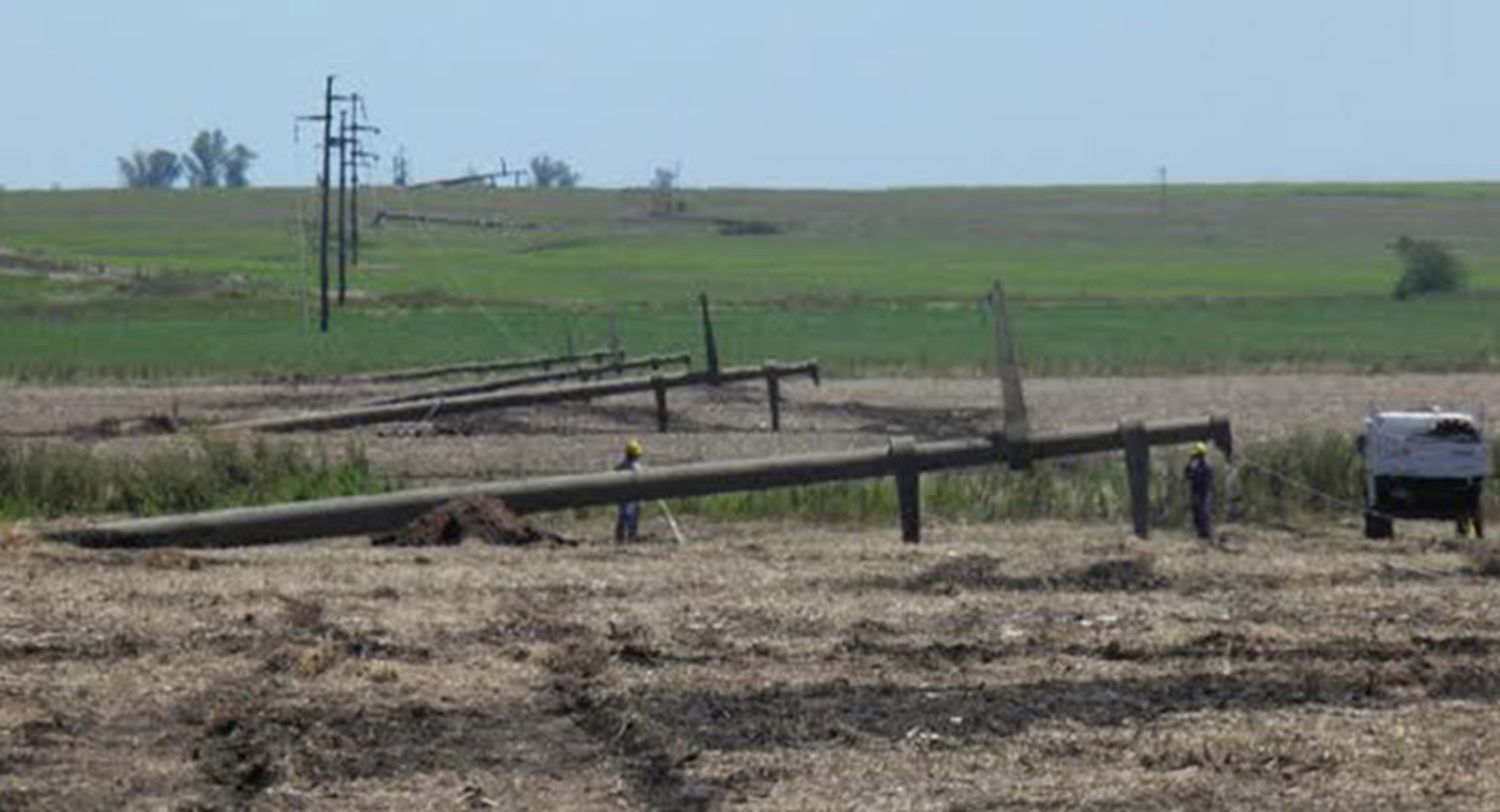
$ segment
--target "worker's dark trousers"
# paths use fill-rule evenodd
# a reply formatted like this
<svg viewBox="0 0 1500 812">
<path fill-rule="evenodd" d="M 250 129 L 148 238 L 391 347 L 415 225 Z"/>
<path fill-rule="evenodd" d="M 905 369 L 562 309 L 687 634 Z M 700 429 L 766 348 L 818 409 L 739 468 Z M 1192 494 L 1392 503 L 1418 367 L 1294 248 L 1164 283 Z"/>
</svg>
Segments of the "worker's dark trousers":
<svg viewBox="0 0 1500 812">
<path fill-rule="evenodd" d="M 627 502 L 619 505 L 615 530 L 615 542 L 633 541 L 638 538 L 638 529 L 640 510 L 640 502 Z"/>
<path fill-rule="evenodd" d="M 1212 499 L 1210 494 L 1198 495 L 1194 494 L 1191 499 L 1191 507 L 1193 523 L 1199 539 L 1208 540 L 1212 539 Z"/>
</svg>

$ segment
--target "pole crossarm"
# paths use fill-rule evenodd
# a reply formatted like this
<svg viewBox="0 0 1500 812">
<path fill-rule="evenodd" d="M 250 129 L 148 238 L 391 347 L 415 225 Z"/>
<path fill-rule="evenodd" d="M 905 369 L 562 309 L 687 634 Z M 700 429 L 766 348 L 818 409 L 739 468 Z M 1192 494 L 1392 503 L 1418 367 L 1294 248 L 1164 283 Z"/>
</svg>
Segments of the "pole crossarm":
<svg viewBox="0 0 1500 812">
<path fill-rule="evenodd" d="M 521 514 L 625 502 L 691 497 L 842 481 L 902 476 L 909 479 L 922 472 L 1004 463 L 1007 446 L 1002 433 L 991 436 L 920 443 L 902 441 L 883 447 L 841 452 L 730 461 L 716 461 L 668 467 L 420 489 L 381 495 L 336 498 L 261 507 L 212 511 L 187 515 L 127 520 L 53 531 L 51 537 L 97 547 L 210 547 L 276 543 L 383 532 L 399 526 L 450 500 L 467 497 L 498 498 Z M 1030 458 L 1043 459 L 1119 450 L 1126 444 L 1120 426 L 1113 426 L 1032 435 Z M 1211 417 L 1137 425 L 1150 446 L 1212 441 L 1228 455 L 1233 449 L 1228 417 Z"/>
</svg>

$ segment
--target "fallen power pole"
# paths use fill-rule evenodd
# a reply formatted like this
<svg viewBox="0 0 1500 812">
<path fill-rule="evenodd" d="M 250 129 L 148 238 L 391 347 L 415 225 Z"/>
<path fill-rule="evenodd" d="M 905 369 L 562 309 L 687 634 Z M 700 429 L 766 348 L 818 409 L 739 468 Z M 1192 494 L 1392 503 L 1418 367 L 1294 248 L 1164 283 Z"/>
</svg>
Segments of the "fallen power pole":
<svg viewBox="0 0 1500 812">
<path fill-rule="evenodd" d="M 769 363 L 759 367 L 728 368 L 717 372 L 692 372 L 631 378 L 615 381 L 577 384 L 539 391 L 473 395 L 447 399 L 441 398 L 404 403 L 361 407 L 220 424 L 216 429 L 279 432 L 340 429 L 398 421 L 426 420 L 434 417 L 583 400 L 651 391 L 655 394 L 659 430 L 667 430 L 667 391 L 671 389 L 766 379 L 771 401 L 772 431 L 780 429 L 780 379 L 805 376 L 819 382 L 818 364 L 814 361 L 789 365 Z"/>
<path fill-rule="evenodd" d="M 430 224 L 460 226 L 490 229 L 534 230 L 537 226 L 533 223 L 523 222 L 519 223 L 487 218 L 471 218 L 446 215 L 391 212 L 383 209 L 377 211 L 372 221 L 372 225 L 379 227 L 383 222 L 410 222 L 422 224 Z"/>
<path fill-rule="evenodd" d="M 96 547 L 209 547 L 286 542 L 382 532 L 395 528 L 450 500 L 466 497 L 496 497 L 521 514 L 625 502 L 677 498 L 894 476 L 904 541 L 920 542 L 920 475 L 926 472 L 1003 463 L 1012 445 L 1002 433 L 987 437 L 918 443 L 910 439 L 893 440 L 888 447 L 833 453 L 721 462 L 406 491 L 392 494 L 329 499 L 281 505 L 105 523 L 88 528 L 53 531 L 54 537 Z M 1146 424 L 1140 422 L 1030 436 L 1026 453 L 1029 461 L 1126 449 L 1127 455 L 1139 459 L 1140 449 L 1202 441 L 1215 443 L 1226 455 L 1232 454 L 1232 434 L 1227 416 Z M 1132 480 L 1148 475 L 1135 464 L 1126 464 Z M 1139 504 L 1131 503 L 1138 527 L 1147 517 Z"/>
<path fill-rule="evenodd" d="M 573 379 L 587 381 L 641 369 L 657 370 L 665 366 L 690 364 L 690 355 L 686 353 L 669 355 L 655 355 L 629 360 L 619 360 L 591 366 L 578 366 L 557 370 L 535 372 L 439 389 L 417 392 L 367 401 L 367 405 L 382 405 L 465 396 Z"/>
<path fill-rule="evenodd" d="M 545 370 L 556 366 L 576 364 L 586 361 L 601 363 L 616 356 L 615 352 L 608 349 L 597 349 L 586 352 L 489 362 L 473 362 L 460 364 L 400 370 L 355 377 L 348 380 L 375 383 L 408 381 L 453 375 L 509 371 L 537 368 Z"/>
<path fill-rule="evenodd" d="M 449 188 L 461 186 L 484 184 L 492 184 L 496 178 L 507 176 L 505 171 L 499 172 L 477 173 L 448 178 L 438 179 L 411 184 L 407 188 L 414 190 L 420 190 L 432 188 Z"/>
</svg>

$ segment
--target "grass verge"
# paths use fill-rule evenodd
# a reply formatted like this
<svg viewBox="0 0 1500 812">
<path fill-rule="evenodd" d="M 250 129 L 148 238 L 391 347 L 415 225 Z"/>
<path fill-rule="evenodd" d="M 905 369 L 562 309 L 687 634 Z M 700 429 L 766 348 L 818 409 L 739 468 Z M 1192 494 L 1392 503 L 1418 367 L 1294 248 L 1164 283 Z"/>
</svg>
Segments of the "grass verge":
<svg viewBox="0 0 1500 812">
<path fill-rule="evenodd" d="M 198 436 L 192 447 L 156 452 L 140 458 L 112 458 L 70 444 L 17 442 L 0 444 L 0 520 L 70 515 L 122 513 L 148 515 L 197 511 L 236 506 L 277 503 L 385 491 L 392 483 L 374 472 L 362 449 L 353 445 L 340 454 L 259 439 L 249 444 Z"/>
</svg>

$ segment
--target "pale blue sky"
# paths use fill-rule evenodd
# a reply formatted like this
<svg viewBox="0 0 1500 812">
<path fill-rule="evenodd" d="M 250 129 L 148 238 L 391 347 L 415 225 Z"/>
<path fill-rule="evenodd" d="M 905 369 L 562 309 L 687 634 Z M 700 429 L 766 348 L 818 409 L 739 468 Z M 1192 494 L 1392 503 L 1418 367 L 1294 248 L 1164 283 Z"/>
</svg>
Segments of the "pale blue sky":
<svg viewBox="0 0 1500 812">
<path fill-rule="evenodd" d="M 590 186 L 640 185 L 656 166 L 680 162 L 691 186 L 853 187 L 1149 182 L 1163 163 L 1176 181 L 1476 179 L 1500 177 L 1500 91 L 1495 84 L 1500 4 L 1491 0 L 926 0 L 758 0 L 732 3 L 670 0 L 503 2 L 134 1 L 4 0 L 0 2 L 0 183 L 8 187 L 116 185 L 114 158 L 138 146 L 183 148 L 197 129 L 216 126 L 262 153 L 251 177 L 260 184 L 308 183 L 315 172 L 311 132 L 293 146 L 292 115 L 315 111 L 326 72 L 367 96 L 373 119 L 387 132 L 374 147 L 385 156 L 404 144 L 418 180 L 547 152 L 573 162 Z"/>
</svg>

